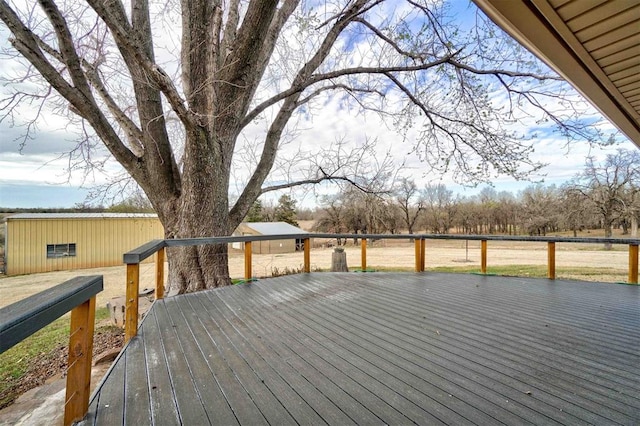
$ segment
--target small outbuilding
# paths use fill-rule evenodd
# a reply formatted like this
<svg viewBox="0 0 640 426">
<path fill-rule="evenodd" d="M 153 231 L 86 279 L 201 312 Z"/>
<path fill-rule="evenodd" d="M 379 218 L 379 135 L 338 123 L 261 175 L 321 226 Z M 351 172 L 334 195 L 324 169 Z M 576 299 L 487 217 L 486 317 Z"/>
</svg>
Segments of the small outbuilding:
<svg viewBox="0 0 640 426">
<path fill-rule="evenodd" d="M 256 235 L 268 236 L 271 235 L 292 235 L 307 234 L 308 232 L 285 222 L 245 222 L 240 224 L 234 233 L 233 236 Z M 293 238 L 291 239 L 256 241 L 252 242 L 252 253 L 257 254 L 274 254 L 289 253 L 304 250 L 304 238 Z M 238 249 L 243 249 L 244 245 L 241 243 L 234 243 L 231 248 Z"/>
<path fill-rule="evenodd" d="M 34 213 L 12 215 L 6 218 L 5 271 L 7 275 L 11 275 L 123 265 L 123 254 L 151 240 L 164 238 L 164 229 L 156 214 L 128 213 Z"/>
</svg>

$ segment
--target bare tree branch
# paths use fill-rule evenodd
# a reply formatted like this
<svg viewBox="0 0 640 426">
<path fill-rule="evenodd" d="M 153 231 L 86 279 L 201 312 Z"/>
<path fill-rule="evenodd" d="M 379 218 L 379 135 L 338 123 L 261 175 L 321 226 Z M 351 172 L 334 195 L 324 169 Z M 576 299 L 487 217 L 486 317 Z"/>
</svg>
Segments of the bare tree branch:
<svg viewBox="0 0 640 426">
<path fill-rule="evenodd" d="M 145 72 L 162 91 L 171 105 L 173 110 L 186 127 L 191 128 L 195 123 L 195 119 L 185 106 L 184 101 L 180 95 L 168 74 L 161 68 L 155 64 L 146 56 L 138 42 L 137 38 L 131 35 L 135 34 L 123 9 L 119 2 L 105 2 L 97 0 L 87 0 L 90 5 L 107 25 L 120 49 L 129 53 L 123 56 L 126 58 L 135 58 L 136 64 L 144 70 Z M 128 64 L 131 72 L 135 71 L 134 64 Z"/>
</svg>

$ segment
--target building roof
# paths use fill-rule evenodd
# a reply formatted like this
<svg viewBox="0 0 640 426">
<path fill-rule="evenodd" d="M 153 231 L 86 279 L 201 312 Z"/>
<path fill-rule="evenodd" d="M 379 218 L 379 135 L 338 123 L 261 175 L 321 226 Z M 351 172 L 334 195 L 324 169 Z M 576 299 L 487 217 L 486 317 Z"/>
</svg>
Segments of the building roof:
<svg viewBox="0 0 640 426">
<path fill-rule="evenodd" d="M 275 235 L 298 234 L 309 233 L 301 229 L 285 222 L 245 222 L 242 224 L 258 232 L 263 235 Z"/>
<path fill-rule="evenodd" d="M 158 217 L 157 214 L 147 213 L 19 213 L 6 217 L 6 220 L 16 220 L 14 219 L 29 220 L 56 219 L 125 219 L 129 218 L 154 219 Z"/>
<path fill-rule="evenodd" d="M 493 21 L 567 80 L 605 116 L 634 143 L 640 147 L 640 1 L 631 0 L 473 0 Z"/>
</svg>

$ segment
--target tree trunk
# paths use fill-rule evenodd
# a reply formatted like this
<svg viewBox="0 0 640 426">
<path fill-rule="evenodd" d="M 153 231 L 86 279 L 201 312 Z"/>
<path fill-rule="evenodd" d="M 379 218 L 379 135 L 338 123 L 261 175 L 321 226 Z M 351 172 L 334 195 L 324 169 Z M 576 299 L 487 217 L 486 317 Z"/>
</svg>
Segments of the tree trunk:
<svg viewBox="0 0 640 426">
<path fill-rule="evenodd" d="M 168 295 L 173 295 L 230 285 L 231 281 L 228 266 L 228 248 L 225 244 L 176 247 L 168 248 L 167 254 L 169 265 Z M 187 215 L 188 208 L 183 208 L 180 220 L 170 223 L 166 220 L 161 221 L 165 227 L 165 238 L 169 239 L 186 238 L 213 237 L 230 235 L 233 229 L 228 226 L 228 214 L 225 210 L 208 206 L 204 203 L 199 211 L 191 211 Z M 177 217 L 177 211 L 172 214 Z"/>
<path fill-rule="evenodd" d="M 214 141 L 212 134 L 202 127 L 186 135 L 188 139 L 185 149 L 184 176 L 182 182 L 180 196 L 172 200 L 163 200 L 156 197 L 154 205 L 160 205 L 159 216 L 165 228 L 165 237 L 169 239 L 176 238 L 195 238 L 229 236 L 239 223 L 230 223 L 228 197 L 228 170 L 229 164 L 222 159 L 231 156 L 222 156 L 201 148 L 208 145 L 231 146 L 222 142 L 219 138 Z M 168 249 L 169 270 L 169 295 L 179 294 L 224 286 L 231 284 L 228 266 L 228 248 L 226 244 L 220 245 L 205 245 L 178 247 Z M 147 193 L 150 199 L 156 195 L 152 190 Z"/>
<path fill-rule="evenodd" d="M 336 249 L 332 254 L 332 261 L 331 272 L 349 272 L 347 264 L 347 260 L 346 253 L 341 249 Z"/>
<path fill-rule="evenodd" d="M 206 245 L 170 248 L 168 252 L 169 266 L 169 288 L 168 295 L 172 295 L 225 286 L 231 284 L 228 266 L 228 248 L 226 244 L 217 244 L 215 245 Z"/>
<path fill-rule="evenodd" d="M 611 238 L 612 236 L 613 221 L 609 218 L 605 218 L 604 223 L 604 233 L 605 238 Z M 604 244 L 604 249 L 607 250 L 611 250 L 612 248 L 612 244 L 608 242 Z"/>
<path fill-rule="evenodd" d="M 172 295 L 229 285 L 231 284 L 228 266 L 228 248 L 226 244 L 220 245 L 206 245 L 175 247 L 171 247 L 166 251 L 169 264 L 169 276 L 167 294 Z M 183 205 L 182 208 L 176 207 L 180 202 L 185 203 L 185 198 L 178 200 L 165 200 L 157 210 L 161 221 L 165 229 L 165 239 L 212 237 L 230 235 L 234 227 L 228 226 L 228 213 L 223 209 L 213 207 L 203 200 L 200 209 L 190 209 Z"/>
</svg>

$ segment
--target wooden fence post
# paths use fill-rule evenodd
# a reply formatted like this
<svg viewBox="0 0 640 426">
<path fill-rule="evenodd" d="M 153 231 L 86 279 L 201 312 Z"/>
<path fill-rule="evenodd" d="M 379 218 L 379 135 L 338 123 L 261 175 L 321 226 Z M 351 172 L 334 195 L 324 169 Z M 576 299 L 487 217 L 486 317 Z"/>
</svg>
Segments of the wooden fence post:
<svg viewBox="0 0 640 426">
<path fill-rule="evenodd" d="M 165 252 L 165 248 L 163 247 L 157 251 L 156 256 L 156 287 L 155 296 L 156 300 L 163 299 L 164 295 L 164 274 Z"/>
<path fill-rule="evenodd" d="M 311 272 L 310 263 L 310 253 L 311 247 L 310 238 L 307 238 L 303 240 L 304 260 L 304 271 L 305 273 L 309 273 Z"/>
<path fill-rule="evenodd" d="M 365 272 L 367 267 L 367 260 L 366 256 L 367 246 L 367 241 L 364 237 L 361 240 L 361 268 L 363 272 Z"/>
<path fill-rule="evenodd" d="M 127 264 L 127 275 L 125 313 L 125 344 L 137 334 L 138 320 L 138 308 L 139 286 L 139 263 Z"/>
<path fill-rule="evenodd" d="M 548 242 L 547 252 L 548 258 L 548 278 L 552 280 L 555 280 L 556 276 L 555 253 L 555 242 Z"/>
<path fill-rule="evenodd" d="M 426 249 L 426 239 L 420 239 L 420 246 L 421 256 L 420 267 L 420 271 L 423 272 L 425 271 L 425 267 Z"/>
<path fill-rule="evenodd" d="M 244 246 L 244 267 L 245 271 L 244 276 L 245 280 L 250 280 L 252 277 L 252 245 L 251 241 L 245 241 Z"/>
<path fill-rule="evenodd" d="M 481 273 L 486 275 L 487 271 L 487 240 L 481 240 Z"/>
<path fill-rule="evenodd" d="M 639 266 L 639 244 L 629 244 L 629 275 L 628 279 L 629 283 L 638 284 Z"/>
<path fill-rule="evenodd" d="M 64 414 L 64 426 L 70 425 L 82 419 L 87 412 L 89 402 L 93 343 L 95 316 L 96 297 L 94 296 L 71 310 L 68 364 Z"/>
</svg>

